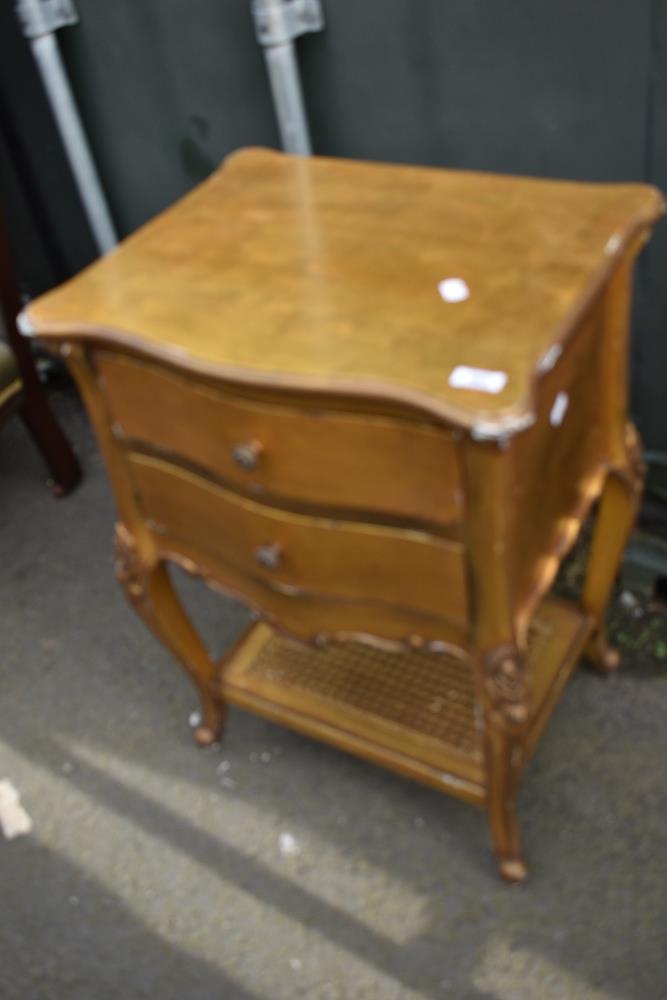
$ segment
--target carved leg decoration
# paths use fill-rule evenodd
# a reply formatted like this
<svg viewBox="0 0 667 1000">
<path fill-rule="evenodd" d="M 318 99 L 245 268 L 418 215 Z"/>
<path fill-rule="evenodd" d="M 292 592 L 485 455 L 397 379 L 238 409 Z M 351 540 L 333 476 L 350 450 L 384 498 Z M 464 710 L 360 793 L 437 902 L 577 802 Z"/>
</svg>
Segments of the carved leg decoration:
<svg viewBox="0 0 667 1000">
<path fill-rule="evenodd" d="M 527 877 L 527 867 L 522 855 L 516 811 L 516 800 L 524 759 L 525 732 L 528 720 L 528 694 L 521 656 L 514 646 L 500 646 L 490 653 L 484 662 L 486 703 L 485 720 L 485 750 L 488 782 L 487 809 L 494 850 L 502 877 L 511 882 L 523 882 Z"/>
<path fill-rule="evenodd" d="M 620 657 L 617 651 L 609 645 L 605 621 L 608 604 L 626 544 L 634 526 L 643 484 L 644 472 L 638 437 L 632 425 L 628 425 L 626 437 L 627 466 L 622 469 L 612 469 L 605 482 L 596 519 L 588 567 L 582 595 L 582 608 L 595 619 L 595 629 L 585 650 L 585 655 L 596 668 L 603 672 L 611 672 L 619 666 Z"/>
<path fill-rule="evenodd" d="M 131 604 L 158 638 L 172 651 L 188 672 L 199 694 L 202 709 L 201 722 L 194 732 L 196 742 L 203 746 L 209 745 L 219 740 L 223 729 L 226 708 L 218 692 L 216 667 L 199 637 L 174 588 L 163 561 L 147 566 L 142 563 L 135 539 L 123 523 L 118 523 L 115 534 L 116 574 Z"/>
</svg>

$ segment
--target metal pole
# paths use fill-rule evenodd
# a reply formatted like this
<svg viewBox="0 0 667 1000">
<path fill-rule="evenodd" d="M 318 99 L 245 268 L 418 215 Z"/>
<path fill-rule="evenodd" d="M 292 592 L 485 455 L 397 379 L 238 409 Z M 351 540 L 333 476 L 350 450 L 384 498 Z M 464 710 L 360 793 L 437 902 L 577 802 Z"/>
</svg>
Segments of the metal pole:
<svg viewBox="0 0 667 1000">
<path fill-rule="evenodd" d="M 263 47 L 282 144 L 285 151 L 306 156 L 311 155 L 312 151 L 294 44 L 294 39 L 303 33 L 322 30 L 325 25 L 320 0 L 250 0 L 258 42 Z"/>
<path fill-rule="evenodd" d="M 65 24 L 76 23 L 78 18 L 70 0 L 59 0 L 56 5 L 49 0 L 19 0 L 16 10 L 27 37 L 62 139 L 68 160 L 96 243 L 102 255 L 117 245 L 118 239 L 78 111 L 62 61 L 54 33 L 55 29 Z"/>
<path fill-rule="evenodd" d="M 312 154 L 309 132 L 294 49 L 292 42 L 264 48 L 264 52 L 282 144 L 285 151 L 307 156 Z"/>
</svg>

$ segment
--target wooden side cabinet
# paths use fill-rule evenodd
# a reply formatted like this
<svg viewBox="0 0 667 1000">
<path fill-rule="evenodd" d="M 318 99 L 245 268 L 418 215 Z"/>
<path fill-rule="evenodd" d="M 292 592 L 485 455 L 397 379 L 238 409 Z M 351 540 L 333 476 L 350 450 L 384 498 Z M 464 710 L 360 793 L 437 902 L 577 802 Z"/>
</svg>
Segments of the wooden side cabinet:
<svg viewBox="0 0 667 1000">
<path fill-rule="evenodd" d="M 583 653 L 604 672 L 619 664 L 605 633 L 605 611 L 624 545 L 633 523 L 642 477 L 638 442 L 627 415 L 627 336 L 634 258 L 664 207 L 658 191 L 643 185 L 589 185 L 290 156 L 259 149 L 236 153 L 209 180 L 64 287 L 32 304 L 21 322 L 63 354 L 79 383 L 110 472 L 120 517 L 116 533 L 117 573 L 134 607 L 188 670 L 202 700 L 202 721 L 195 735 L 203 745 L 220 739 L 228 702 L 242 706 L 487 808 L 495 853 L 503 877 L 516 881 L 527 876 L 514 806 L 521 773 L 570 674 Z M 220 664 L 211 660 L 169 581 L 170 560 L 253 607 L 259 617 Z M 548 597 L 554 575 L 596 501 L 595 525 L 587 577 L 578 604 Z"/>
</svg>

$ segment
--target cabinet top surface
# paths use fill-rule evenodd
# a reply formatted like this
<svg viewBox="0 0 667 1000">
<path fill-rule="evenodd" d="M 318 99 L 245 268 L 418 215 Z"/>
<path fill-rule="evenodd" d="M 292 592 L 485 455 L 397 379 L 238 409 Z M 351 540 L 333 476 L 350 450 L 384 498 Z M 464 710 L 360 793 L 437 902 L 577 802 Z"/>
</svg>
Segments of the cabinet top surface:
<svg viewBox="0 0 667 1000">
<path fill-rule="evenodd" d="M 586 184 L 320 158 L 304 159 L 259 148 L 235 153 L 208 180 L 64 286 L 38 299 L 26 312 L 24 323 L 44 338 L 98 337 L 147 352 L 184 368 L 248 383 L 374 395 L 412 404 L 469 428 L 480 423 L 499 433 L 520 425 L 532 411 L 532 385 L 634 240 L 662 214 L 662 196 L 653 188 L 639 184 Z"/>
</svg>

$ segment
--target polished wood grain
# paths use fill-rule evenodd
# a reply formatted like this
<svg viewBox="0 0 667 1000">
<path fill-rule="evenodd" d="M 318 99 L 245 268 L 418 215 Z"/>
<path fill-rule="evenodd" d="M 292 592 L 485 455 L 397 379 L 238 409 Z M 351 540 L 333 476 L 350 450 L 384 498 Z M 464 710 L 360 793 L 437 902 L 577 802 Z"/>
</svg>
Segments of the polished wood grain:
<svg viewBox="0 0 667 1000">
<path fill-rule="evenodd" d="M 634 261 L 663 205 L 659 193 L 644 185 L 588 185 L 286 156 L 253 149 L 234 156 L 211 179 L 73 282 L 31 306 L 24 321 L 64 354 L 80 386 L 110 473 L 120 519 L 116 538 L 118 575 L 134 608 L 187 668 L 202 701 L 199 743 L 220 739 L 227 702 L 233 702 L 486 807 L 498 869 L 511 882 L 527 877 L 517 814 L 520 777 L 582 651 L 603 671 L 619 662 L 607 643 L 606 608 L 642 486 L 639 440 L 627 417 L 627 352 Z M 219 664 L 213 663 L 168 578 L 170 562 L 241 599 L 262 618 Z M 581 599 L 567 604 L 545 599 L 556 573 L 591 512 L 594 516 L 592 549 Z M 463 364 L 507 376 L 497 393 L 450 385 L 453 368 Z M 470 295 L 459 303 L 445 302 L 437 288 L 447 276 L 465 279 Z"/>
<path fill-rule="evenodd" d="M 26 317 L 40 336 L 110 338 L 196 372 L 225 376 L 238 382 L 345 391 L 407 401 L 465 427 L 481 426 L 496 436 L 524 424 L 533 415 L 539 364 L 553 345 L 563 343 L 638 234 L 644 234 L 662 211 L 662 195 L 644 184 L 590 185 L 318 158 L 306 159 L 254 148 L 233 155 L 209 180 L 64 287 L 30 305 Z M 509 377 L 505 389 L 496 395 L 452 387 L 448 379 L 459 364 L 502 371 Z M 471 292 L 467 301 L 451 304 L 440 298 L 438 284 L 451 276 L 465 280 Z"/>
</svg>

